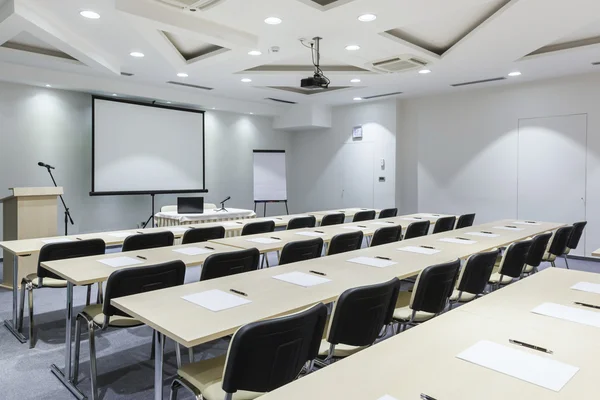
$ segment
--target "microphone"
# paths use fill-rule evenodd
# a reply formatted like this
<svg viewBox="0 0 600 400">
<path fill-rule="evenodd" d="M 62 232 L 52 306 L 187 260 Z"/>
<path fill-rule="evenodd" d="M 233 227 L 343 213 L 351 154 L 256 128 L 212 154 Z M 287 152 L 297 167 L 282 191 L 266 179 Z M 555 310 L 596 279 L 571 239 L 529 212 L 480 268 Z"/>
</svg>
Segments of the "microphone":
<svg viewBox="0 0 600 400">
<path fill-rule="evenodd" d="M 232 197 L 230 196 L 229 196 L 221 202 L 221 204 L 225 203 L 227 201 Z"/>
<path fill-rule="evenodd" d="M 50 169 L 55 169 L 55 167 L 49 165 L 42 162 L 38 162 L 38 166 L 44 167 Z"/>
</svg>

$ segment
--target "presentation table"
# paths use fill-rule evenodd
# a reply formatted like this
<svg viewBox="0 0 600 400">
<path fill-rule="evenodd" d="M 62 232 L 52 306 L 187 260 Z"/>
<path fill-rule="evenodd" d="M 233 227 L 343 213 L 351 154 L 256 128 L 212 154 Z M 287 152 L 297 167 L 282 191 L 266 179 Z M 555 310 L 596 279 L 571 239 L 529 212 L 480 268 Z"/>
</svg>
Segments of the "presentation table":
<svg viewBox="0 0 600 400">
<path fill-rule="evenodd" d="M 249 218 L 256 218 L 256 213 L 251 210 L 232 208 L 227 208 L 227 211 L 218 211 L 215 209 L 206 210 L 201 214 L 179 214 L 175 211 L 159 212 L 155 214 L 155 221 L 159 227 L 180 225 L 205 223 L 225 221 Z"/>
<path fill-rule="evenodd" d="M 596 257 L 600 257 L 600 249 L 598 249 L 592 252 L 592 256 Z"/>
</svg>

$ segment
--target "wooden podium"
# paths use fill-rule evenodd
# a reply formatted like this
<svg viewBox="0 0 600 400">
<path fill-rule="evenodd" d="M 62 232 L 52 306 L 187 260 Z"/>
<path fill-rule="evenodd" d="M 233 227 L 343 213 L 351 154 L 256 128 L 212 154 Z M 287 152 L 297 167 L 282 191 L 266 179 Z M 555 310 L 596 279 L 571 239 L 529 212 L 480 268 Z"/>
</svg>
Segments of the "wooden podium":
<svg viewBox="0 0 600 400">
<path fill-rule="evenodd" d="M 39 188 L 11 188 L 13 194 L 0 200 L 3 205 L 3 241 L 56 236 L 58 223 L 58 196 L 63 194 L 63 187 L 43 187 Z M 18 268 L 17 282 L 21 281 L 22 277 L 37 271 L 37 253 L 34 257 L 20 257 Z M 13 259 L 14 255 L 4 250 L 3 284 L 1 286 L 12 289 L 13 281 Z"/>
</svg>

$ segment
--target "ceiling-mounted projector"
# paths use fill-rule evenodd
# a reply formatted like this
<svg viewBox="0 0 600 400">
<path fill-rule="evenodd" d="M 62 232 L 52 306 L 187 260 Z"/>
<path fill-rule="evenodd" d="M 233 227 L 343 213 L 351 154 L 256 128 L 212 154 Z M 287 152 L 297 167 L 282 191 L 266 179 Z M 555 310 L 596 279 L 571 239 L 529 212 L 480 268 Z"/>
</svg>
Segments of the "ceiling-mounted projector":
<svg viewBox="0 0 600 400">
<path fill-rule="evenodd" d="M 315 69 L 314 76 L 307 78 L 301 80 L 301 88 L 311 90 L 321 90 L 329 88 L 330 81 L 323 73 L 323 72 L 320 68 L 320 40 L 323 39 L 319 37 L 315 37 L 310 45 L 312 57 L 313 64 Z M 306 45 L 301 39 L 301 43 L 306 47 L 310 47 Z"/>
</svg>

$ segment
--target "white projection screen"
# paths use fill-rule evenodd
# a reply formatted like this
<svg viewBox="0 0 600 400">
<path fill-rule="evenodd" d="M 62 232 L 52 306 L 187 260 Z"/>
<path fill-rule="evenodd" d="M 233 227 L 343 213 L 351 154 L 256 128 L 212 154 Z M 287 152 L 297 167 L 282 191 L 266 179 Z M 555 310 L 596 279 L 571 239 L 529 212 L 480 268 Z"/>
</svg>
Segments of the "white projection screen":
<svg viewBox="0 0 600 400">
<path fill-rule="evenodd" d="M 254 150 L 254 160 L 253 164 L 254 182 L 254 201 L 287 201 L 286 163 L 285 151 L 273 150 Z"/>
<path fill-rule="evenodd" d="M 126 101 L 93 97 L 92 195 L 143 194 L 180 193 L 205 192 L 204 147 L 204 113 L 200 111 L 180 109 Z"/>
</svg>

